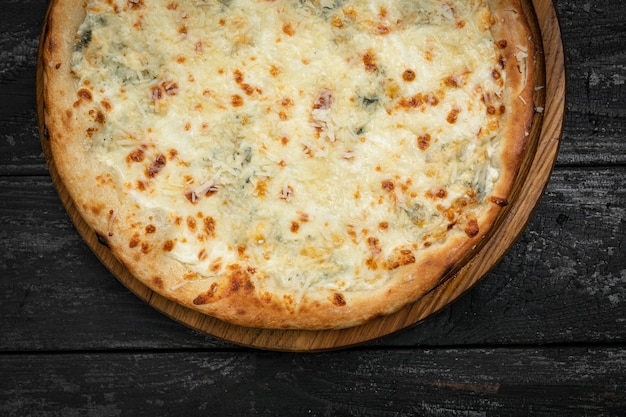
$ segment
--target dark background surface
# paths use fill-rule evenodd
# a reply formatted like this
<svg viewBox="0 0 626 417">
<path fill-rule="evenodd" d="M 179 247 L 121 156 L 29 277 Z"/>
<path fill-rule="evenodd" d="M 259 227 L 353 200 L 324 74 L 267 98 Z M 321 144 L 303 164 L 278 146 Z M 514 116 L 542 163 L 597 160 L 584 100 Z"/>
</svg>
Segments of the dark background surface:
<svg viewBox="0 0 626 417">
<path fill-rule="evenodd" d="M 502 262 L 467 295 L 420 325 L 358 347 L 334 352 L 299 354 L 249 350 L 191 330 L 163 316 L 133 295 L 112 276 L 90 251 L 70 222 L 50 180 L 38 135 L 35 96 L 35 74 L 38 39 L 48 0 L 2 0 L 0 24 L 0 416 L 56 415 L 61 416 L 172 415 L 453 416 L 514 415 L 616 416 L 626 414 L 626 3 L 619 0 L 578 1 L 560 0 L 555 2 L 564 41 L 567 69 L 567 103 L 563 139 L 553 176 L 531 222 Z"/>
</svg>

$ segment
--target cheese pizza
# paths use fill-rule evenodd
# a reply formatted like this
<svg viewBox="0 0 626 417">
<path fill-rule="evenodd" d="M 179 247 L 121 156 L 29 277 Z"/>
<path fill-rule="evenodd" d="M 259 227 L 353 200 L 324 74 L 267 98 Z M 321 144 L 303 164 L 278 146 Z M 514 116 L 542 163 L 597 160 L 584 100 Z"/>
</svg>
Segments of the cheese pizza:
<svg viewBox="0 0 626 417">
<path fill-rule="evenodd" d="M 507 206 L 523 159 L 533 112 L 534 44 L 519 0 L 52 0 L 43 42 L 44 120 L 55 166 L 77 209 L 100 239 L 140 282 L 178 304 L 236 325 L 272 329 L 332 329 L 353 326 L 395 311 L 418 299 L 460 268 L 486 238 Z"/>
</svg>

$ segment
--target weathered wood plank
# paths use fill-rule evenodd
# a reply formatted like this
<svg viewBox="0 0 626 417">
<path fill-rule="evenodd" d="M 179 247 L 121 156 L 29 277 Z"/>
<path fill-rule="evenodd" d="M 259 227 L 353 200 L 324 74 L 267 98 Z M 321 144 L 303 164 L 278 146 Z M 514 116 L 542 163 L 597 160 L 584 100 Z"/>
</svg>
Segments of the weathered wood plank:
<svg viewBox="0 0 626 417">
<path fill-rule="evenodd" d="M 2 19 L 0 19 L 0 175 L 16 174 L 20 175 L 41 174 L 47 172 L 39 140 L 36 115 L 35 84 L 36 75 L 35 71 L 39 36 L 48 1 L 44 0 L 9 0 L 2 3 Z"/>
<path fill-rule="evenodd" d="M 555 3 L 560 18 L 565 46 L 568 74 L 568 104 L 563 143 L 558 161 L 562 165 L 626 164 L 626 143 L 623 139 L 626 134 L 626 28 L 623 22 L 623 7 L 616 2 L 608 0 L 585 2 L 561 0 Z M 0 23 L 0 175 L 42 175 L 47 172 L 39 143 L 35 107 L 35 78 L 36 52 L 41 24 L 48 2 L 44 0 L 12 1 L 3 3 L 3 18 Z"/>
<path fill-rule="evenodd" d="M 375 350 L 306 355 L 257 352 L 210 352 L 196 351 L 149 353 L 121 353 L 0 355 L 0 368 L 5 376 L 0 380 L 0 414 L 7 416 L 66 416 L 83 415 L 102 416 L 121 415 L 144 416 L 164 415 L 293 416 L 443 416 L 475 415 L 548 416 L 619 416 L 626 407 L 626 350 L 621 348 L 538 348 L 534 349 L 497 349 Z"/>
<path fill-rule="evenodd" d="M 472 291 L 449 308 L 420 325 L 384 339 L 377 344 L 385 346 L 591 342 L 625 342 L 626 336 L 626 167 L 618 169 L 557 169 L 537 212 L 517 243 L 499 265 Z M 1 350 L 64 350 L 87 349 L 208 347 L 228 346 L 212 338 L 198 334 L 163 317 L 127 291 L 104 268 L 88 249 L 70 223 L 47 176 L 0 178 L 0 251 L 1 255 L 0 304 Z"/>
<path fill-rule="evenodd" d="M 588 2 L 567 0 L 556 2 L 565 47 L 567 74 L 567 108 L 562 149 L 558 159 L 559 164 L 596 164 L 600 163 L 613 164 L 626 162 L 626 142 L 624 138 L 626 134 L 626 25 L 622 19 L 616 17 L 624 14 L 623 6 L 618 2 L 607 0 Z"/>
</svg>

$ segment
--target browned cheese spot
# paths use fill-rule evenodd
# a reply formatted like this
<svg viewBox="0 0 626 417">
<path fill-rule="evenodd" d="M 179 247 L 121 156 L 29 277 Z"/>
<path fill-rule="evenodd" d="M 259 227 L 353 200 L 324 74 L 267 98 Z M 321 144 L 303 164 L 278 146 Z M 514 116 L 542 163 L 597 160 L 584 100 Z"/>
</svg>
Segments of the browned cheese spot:
<svg viewBox="0 0 626 417">
<path fill-rule="evenodd" d="M 140 244 L 140 240 L 138 235 L 136 234 L 134 234 L 131 238 L 129 242 L 129 246 L 130 248 L 134 248 L 138 246 Z"/>
<path fill-rule="evenodd" d="M 465 232 L 468 237 L 472 238 L 478 235 L 479 231 L 479 228 L 478 223 L 476 219 L 470 219 L 467 223 L 465 228 Z"/>
<path fill-rule="evenodd" d="M 422 151 L 426 151 L 429 147 L 430 146 L 431 138 L 430 134 L 426 133 L 417 137 L 417 144 L 418 148 Z"/>
<path fill-rule="evenodd" d="M 187 226 L 190 231 L 195 231 L 197 227 L 197 224 L 195 218 L 191 216 L 188 216 L 186 220 Z"/>
<path fill-rule="evenodd" d="M 163 247 L 163 251 L 167 252 L 171 252 L 173 250 L 174 246 L 174 242 L 170 240 L 168 240 L 164 242 Z"/>
<path fill-rule="evenodd" d="M 186 193 L 185 192 L 185 196 L 189 202 L 193 204 L 197 204 L 198 202 L 198 197 L 195 191 L 190 191 Z"/>
<path fill-rule="evenodd" d="M 209 187 L 205 193 L 205 195 L 206 197 L 210 197 L 217 193 L 219 189 L 217 186 L 213 185 Z"/>
<path fill-rule="evenodd" d="M 332 106 L 334 99 L 333 92 L 329 89 L 323 88 L 318 94 L 313 104 L 313 109 L 328 109 Z"/>
<path fill-rule="evenodd" d="M 93 118 L 94 121 L 99 124 L 104 124 L 106 118 L 104 114 L 99 110 L 90 110 L 89 113 Z"/>
<path fill-rule="evenodd" d="M 459 87 L 459 81 L 456 75 L 451 75 L 444 79 L 444 84 L 449 87 Z"/>
<path fill-rule="evenodd" d="M 283 24 L 282 29 L 283 33 L 284 33 L 289 36 L 293 36 L 295 33 L 295 31 L 291 23 L 288 22 Z"/>
<path fill-rule="evenodd" d="M 78 96 L 80 100 L 86 100 L 88 101 L 92 100 L 92 95 L 91 91 L 85 88 L 82 88 L 77 91 L 77 96 Z"/>
<path fill-rule="evenodd" d="M 144 149 L 140 147 L 140 148 L 136 149 L 129 154 L 127 155 L 126 160 L 129 164 L 133 162 L 141 162 L 144 160 L 145 156 Z"/>
<path fill-rule="evenodd" d="M 442 187 L 436 187 L 432 189 L 431 189 L 426 192 L 426 196 L 430 198 L 438 198 L 442 199 L 446 197 L 447 197 L 447 191 Z"/>
<path fill-rule="evenodd" d="M 414 70 L 410 69 L 406 69 L 403 73 L 402 76 L 403 80 L 407 82 L 410 82 L 415 80 L 416 76 L 416 74 Z"/>
<path fill-rule="evenodd" d="M 137 10 L 141 9 L 145 7 L 144 0 L 128 0 L 127 2 L 127 6 L 132 10 Z"/>
<path fill-rule="evenodd" d="M 383 181 L 382 180 L 381 187 L 382 189 L 388 192 L 390 192 L 394 190 L 395 186 L 394 182 L 392 180 L 388 179 Z"/>
<path fill-rule="evenodd" d="M 146 242 L 142 242 L 141 249 L 142 253 L 146 254 L 150 252 L 151 250 L 151 249 L 150 245 Z"/>
<path fill-rule="evenodd" d="M 206 293 L 198 295 L 193 301 L 194 306 L 195 305 L 202 305 L 207 304 L 213 301 L 214 301 L 215 295 L 217 291 L 218 286 L 217 283 L 212 283 L 209 289 Z"/>
<path fill-rule="evenodd" d="M 244 102 L 243 98 L 239 95 L 238 94 L 234 94 L 231 98 L 231 105 L 234 107 L 239 107 L 243 106 Z"/>
<path fill-rule="evenodd" d="M 227 297 L 235 293 L 240 292 L 249 293 L 253 291 L 255 287 L 250 278 L 248 271 L 243 269 L 238 265 L 235 264 L 228 267 L 232 271 L 228 277 L 228 287 L 224 291 L 223 297 Z"/>
<path fill-rule="evenodd" d="M 166 157 L 162 154 L 158 154 L 155 158 L 151 165 L 146 169 L 146 176 L 150 178 L 154 177 L 165 167 L 166 163 Z"/>
<path fill-rule="evenodd" d="M 392 270 L 410 264 L 415 263 L 416 259 L 411 250 L 407 249 L 403 249 L 398 252 L 390 256 L 387 262 L 386 266 L 388 270 Z"/>
<path fill-rule="evenodd" d="M 458 116 L 460 112 L 460 109 L 456 108 L 454 108 L 448 114 L 446 119 L 448 123 L 453 124 L 458 120 Z"/>
<path fill-rule="evenodd" d="M 214 218 L 209 216 L 203 220 L 204 226 L 204 230 L 207 235 L 208 236 L 212 238 L 216 237 L 215 236 L 216 226 L 216 222 Z"/>
<path fill-rule="evenodd" d="M 340 293 L 334 293 L 332 297 L 331 298 L 331 302 L 335 305 L 341 307 L 346 305 L 347 304 L 345 299 L 343 295 Z"/>
<path fill-rule="evenodd" d="M 365 70 L 368 72 L 376 72 L 378 71 L 378 67 L 376 61 L 376 56 L 374 52 L 370 50 L 369 50 L 363 55 L 362 59 L 364 66 Z"/>
</svg>

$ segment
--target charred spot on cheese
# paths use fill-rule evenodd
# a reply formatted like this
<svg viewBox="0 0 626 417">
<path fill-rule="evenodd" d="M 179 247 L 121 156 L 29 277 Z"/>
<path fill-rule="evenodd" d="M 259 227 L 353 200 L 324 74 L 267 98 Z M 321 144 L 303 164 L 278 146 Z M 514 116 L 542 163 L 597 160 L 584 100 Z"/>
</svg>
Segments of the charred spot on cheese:
<svg viewBox="0 0 626 417">
<path fill-rule="evenodd" d="M 330 289 L 332 302 L 345 303 L 344 293 L 380 287 L 404 266 L 415 263 L 420 251 L 427 251 L 458 231 L 470 237 L 479 235 L 480 201 L 504 207 L 507 199 L 494 195 L 502 171 L 500 122 L 505 111 L 505 40 L 492 39 L 487 2 L 454 2 L 453 10 L 436 2 L 270 1 L 231 0 L 182 2 L 169 0 L 125 1 L 91 0 L 85 3 L 85 18 L 75 37 L 71 71 L 76 77 L 76 108 L 67 105 L 67 124 L 81 111 L 91 119 L 83 131 L 94 158 L 111 172 L 111 182 L 119 181 L 134 205 L 157 216 L 135 227 L 127 244 L 146 253 L 156 248 L 188 270 L 189 276 L 214 279 L 211 289 L 198 294 L 193 303 L 204 304 L 250 289 L 263 280 L 278 288 L 297 288 L 288 301 L 293 310 L 309 289 Z"/>
</svg>

